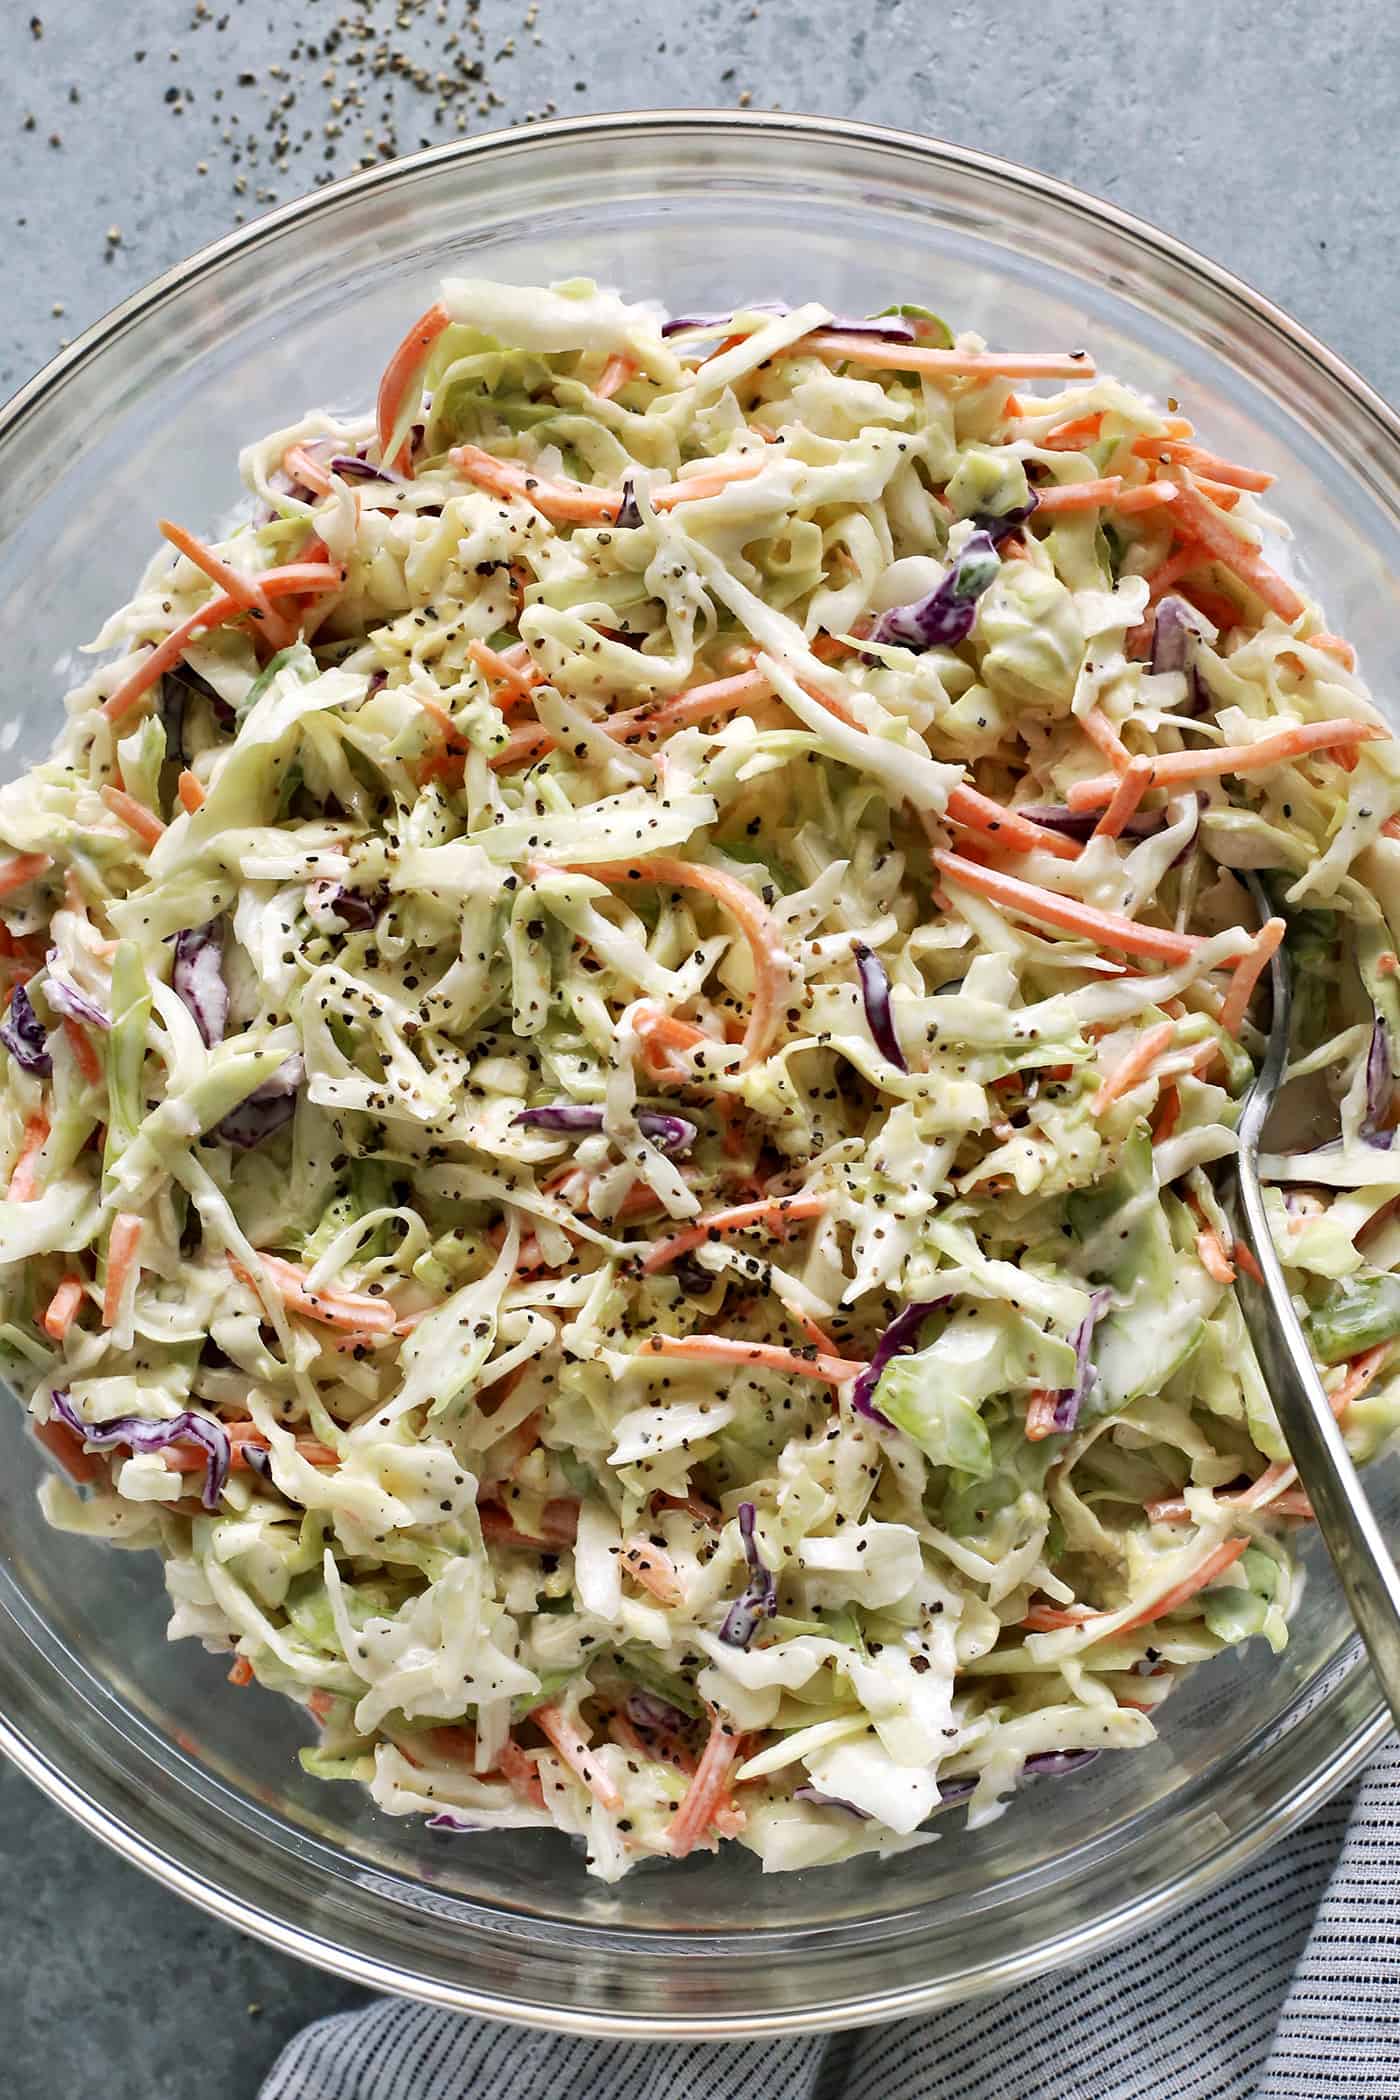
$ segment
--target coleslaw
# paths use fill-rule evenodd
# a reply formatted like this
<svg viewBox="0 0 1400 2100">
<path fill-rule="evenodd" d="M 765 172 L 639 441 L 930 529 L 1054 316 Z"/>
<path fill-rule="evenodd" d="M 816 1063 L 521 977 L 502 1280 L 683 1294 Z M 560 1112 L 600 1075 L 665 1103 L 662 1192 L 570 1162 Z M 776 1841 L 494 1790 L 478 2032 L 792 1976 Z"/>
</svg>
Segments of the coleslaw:
<svg viewBox="0 0 1400 2100">
<path fill-rule="evenodd" d="M 1216 1189 L 1260 1044 L 1257 981 L 1286 938 L 1302 985 L 1292 1076 L 1331 1095 L 1337 1137 L 1266 1161 L 1274 1232 L 1353 1451 L 1371 1457 L 1400 1421 L 1400 1166 L 1393 1085 L 1400 1031 L 1400 756 L 1342 641 L 1279 562 L 1269 475 L 1207 452 L 1183 416 L 1098 373 L 1083 350 L 995 352 L 916 305 L 846 320 L 813 303 L 675 318 L 580 281 L 542 289 L 451 279 L 388 362 L 373 415 L 306 414 L 244 452 L 242 519 L 214 544 L 169 521 L 134 596 L 103 626 L 52 757 L 1 791 L 0 1349 L 56 1468 L 41 1491 L 54 1524 L 163 1557 L 171 1626 L 308 1712 L 307 1769 L 447 1832 L 551 1827 L 581 1841 L 597 1876 L 737 1839 L 772 1871 L 927 1843 L 950 1801 L 982 1824 L 1026 1781 L 1147 1744 L 1182 1672 L 1250 1638 L 1285 1645 L 1303 1497 L 1231 1288 L 1243 1262 Z M 1264 870 L 1275 914 L 1260 928 L 1233 870 Z"/>
</svg>

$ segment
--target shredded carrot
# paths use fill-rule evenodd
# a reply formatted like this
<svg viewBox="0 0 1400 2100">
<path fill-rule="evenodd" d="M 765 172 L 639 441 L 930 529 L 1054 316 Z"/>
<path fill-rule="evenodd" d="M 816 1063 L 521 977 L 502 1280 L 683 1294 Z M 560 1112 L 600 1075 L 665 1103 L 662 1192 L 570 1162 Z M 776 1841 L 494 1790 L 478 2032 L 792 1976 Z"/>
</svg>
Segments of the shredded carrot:
<svg viewBox="0 0 1400 2100">
<path fill-rule="evenodd" d="M 1154 604 L 1182 578 L 1209 558 L 1206 550 L 1193 539 L 1176 548 L 1146 578 L 1149 588 L 1149 605 Z"/>
<path fill-rule="evenodd" d="M 1081 728 L 1091 741 L 1109 760 L 1117 772 L 1125 772 L 1130 762 L 1130 754 L 1117 731 L 1097 705 L 1077 720 Z"/>
<path fill-rule="evenodd" d="M 1272 486 L 1276 477 L 1270 474 L 1238 465 L 1189 442 L 1177 438 L 1144 436 L 1134 442 L 1132 450 L 1139 458 L 1188 466 L 1198 478 L 1203 475 L 1236 490 L 1261 492 Z"/>
<path fill-rule="evenodd" d="M 1349 1361 L 1346 1375 L 1340 1385 L 1329 1394 L 1329 1402 L 1335 1415 L 1340 1417 L 1355 1400 L 1361 1397 L 1379 1375 L 1390 1353 L 1391 1344 L 1387 1342 L 1373 1346 Z"/>
<path fill-rule="evenodd" d="M 1260 975 L 1279 947 L 1287 930 L 1286 921 L 1280 917 L 1273 917 L 1259 932 L 1246 955 L 1236 967 L 1220 1013 L 1221 1028 L 1231 1037 L 1237 1036 L 1248 1009 L 1248 1005 Z"/>
<path fill-rule="evenodd" d="M 605 1809 L 615 1813 L 623 1807 L 622 1796 L 602 1765 L 598 1762 L 586 1740 L 558 1707 L 545 1705 L 533 1709 L 530 1716 L 564 1761 Z"/>
<path fill-rule="evenodd" d="M 247 610 L 239 601 L 226 593 L 214 597 L 180 623 L 153 649 L 103 703 L 101 712 L 109 722 L 121 721 L 152 686 L 180 660 L 191 641 Z M 268 597 L 322 593 L 339 587 L 344 579 L 344 570 L 328 563 L 305 561 L 264 572 L 259 585 Z"/>
<path fill-rule="evenodd" d="M 411 328 L 393 353 L 384 371 L 378 393 L 376 422 L 382 463 L 391 471 L 399 471 L 412 479 L 411 447 L 406 438 L 394 459 L 389 458 L 389 450 L 409 387 L 419 375 L 434 341 L 449 324 L 451 317 L 441 302 L 434 302 Z"/>
<path fill-rule="evenodd" d="M 960 856 L 935 849 L 932 857 L 947 879 L 984 894 L 1004 909 L 1092 940 L 1099 946 L 1175 962 L 1186 961 L 1201 945 L 1200 938 L 1145 925 L 984 867 Z"/>
<path fill-rule="evenodd" d="M 1305 611 L 1304 601 L 1287 581 L 1265 562 L 1255 545 L 1242 539 L 1224 519 L 1215 505 L 1194 486 L 1188 474 L 1181 470 L 1176 476 L 1181 493 L 1173 514 L 1182 533 L 1199 542 L 1209 553 L 1242 580 L 1285 622 L 1292 623 Z"/>
<path fill-rule="evenodd" d="M 1332 657 L 1348 672 L 1354 672 L 1357 664 L 1356 652 L 1352 644 L 1343 637 L 1324 631 L 1304 638 L 1309 646 Z"/>
<path fill-rule="evenodd" d="M 227 1681 L 241 1689 L 254 1681 L 254 1672 L 251 1664 L 246 1657 L 240 1656 L 235 1659 L 227 1673 Z"/>
<path fill-rule="evenodd" d="M 1175 484 L 1164 480 L 1154 480 L 1125 490 L 1115 499 L 1114 508 L 1121 514 L 1129 515 L 1174 503 L 1178 493 Z"/>
<path fill-rule="evenodd" d="M 725 1804 L 732 1772 L 744 1753 L 744 1737 L 717 1716 L 712 1716 L 711 1732 L 690 1785 L 671 1822 L 667 1838 L 668 1849 L 674 1857 L 684 1858 L 700 1844 L 715 1822 L 718 1810 Z"/>
<path fill-rule="evenodd" d="M 50 856 L 40 853 L 18 855 L 0 863 L 0 896 L 8 895 L 32 882 L 47 871 L 51 865 Z"/>
<path fill-rule="evenodd" d="M 56 1415 L 44 1424 L 32 1423 L 34 1438 L 53 1456 L 76 1483 L 86 1486 L 101 1477 L 103 1469 L 99 1455 L 85 1451 L 83 1439 Z"/>
<path fill-rule="evenodd" d="M 102 1325 L 109 1329 L 116 1325 L 120 1315 L 122 1296 L 127 1283 L 138 1263 L 138 1251 L 143 1229 L 143 1220 L 139 1214 L 121 1212 L 113 1219 L 109 1233 L 102 1313 Z"/>
<path fill-rule="evenodd" d="M 1029 1395 L 1025 1424 L 1025 1437 L 1031 1441 L 1041 1441 L 1056 1433 L 1055 1415 L 1060 1395 L 1055 1391 L 1037 1388 Z"/>
<path fill-rule="evenodd" d="M 205 791 L 193 772 L 184 768 L 177 779 L 177 793 L 181 806 L 187 813 L 192 814 L 202 807 L 206 799 Z"/>
<path fill-rule="evenodd" d="M 164 834 L 166 828 L 163 822 L 148 809 L 124 791 L 109 784 L 100 789 L 101 797 L 108 807 L 133 833 L 149 846 L 155 845 Z"/>
<path fill-rule="evenodd" d="M 1037 441 L 1041 449 L 1064 450 L 1079 450 L 1084 443 L 1091 442 L 1100 435 L 1103 419 L 1103 412 L 1095 412 L 1066 422 L 1057 426 Z"/>
<path fill-rule="evenodd" d="M 569 523 L 615 523 L 623 501 L 618 491 L 594 489 L 575 482 L 554 481 L 538 474 L 521 462 L 501 460 L 478 446 L 469 444 L 451 449 L 449 459 L 471 481 L 497 495 L 524 499 L 551 521 Z"/>
<path fill-rule="evenodd" d="M 808 1354 L 773 1345 L 702 1334 L 681 1337 L 653 1334 L 642 1344 L 638 1354 L 717 1364 L 741 1365 L 809 1378 L 832 1385 L 841 1385 L 867 1368 L 862 1361 L 825 1356 L 814 1351 Z"/>
<path fill-rule="evenodd" d="M 1238 488 L 1198 476 L 1194 485 L 1221 511 L 1233 511 L 1239 504 L 1242 492 Z"/>
<path fill-rule="evenodd" d="M 974 831 L 991 842 L 1023 852 L 1041 849 L 1059 858 L 1076 859 L 1082 849 L 1078 842 L 1030 819 L 1014 808 L 1003 805 L 964 784 L 950 790 L 946 808 L 948 820 L 960 828 Z"/>
<path fill-rule="evenodd" d="M 37 1162 L 50 1131 L 50 1120 L 41 1113 L 29 1118 L 26 1123 L 21 1143 L 8 1187 L 8 1200 L 15 1202 L 32 1201 L 38 1191 Z"/>
<path fill-rule="evenodd" d="M 82 1302 L 84 1291 L 83 1280 L 77 1276 L 68 1276 L 60 1283 L 42 1317 L 42 1324 L 46 1333 L 55 1341 L 63 1341 L 72 1326 Z"/>
<path fill-rule="evenodd" d="M 302 444 L 294 444 L 284 453 L 282 462 L 283 470 L 293 482 L 311 489 L 314 494 L 324 497 L 333 494 L 334 482 L 331 474 Z"/>
<path fill-rule="evenodd" d="M 1296 725 L 1242 745 L 1209 747 L 1157 756 L 1151 762 L 1150 787 L 1175 786 L 1230 774 L 1248 774 L 1317 752 L 1348 747 L 1389 736 L 1389 732 L 1382 727 L 1347 717 Z M 1108 805 L 1118 788 L 1118 779 L 1108 773 L 1071 784 L 1065 800 L 1072 811 L 1083 812 Z"/>
<path fill-rule="evenodd" d="M 1091 1113 L 1097 1117 L 1114 1101 L 1130 1090 L 1146 1077 L 1153 1063 L 1171 1045 L 1175 1032 L 1175 1023 L 1167 1019 L 1149 1029 L 1100 1085 L 1091 1102 Z"/>
<path fill-rule="evenodd" d="M 498 1758 L 499 1770 L 518 1799 L 536 1807 L 544 1807 L 544 1796 L 537 1763 L 508 1735 Z"/>
<path fill-rule="evenodd" d="M 760 1201 L 715 1212 L 652 1246 L 643 1261 L 643 1274 L 655 1273 L 693 1249 L 726 1234 L 761 1226 L 781 1235 L 788 1224 L 803 1222 L 824 1214 L 828 1200 L 824 1195 L 799 1195 Z"/>
<path fill-rule="evenodd" d="M 1251 1249 L 1242 1240 L 1236 1239 L 1233 1249 L 1233 1260 L 1238 1269 L 1256 1283 L 1262 1285 L 1264 1281 L 1263 1273 Z"/>
<path fill-rule="evenodd" d="M 515 647 L 507 652 L 498 652 L 482 641 L 474 640 L 468 644 L 467 655 L 488 680 L 508 688 L 515 698 L 524 699 L 544 680 L 535 664 L 522 644 L 519 656 Z"/>
<path fill-rule="evenodd" d="M 258 580 L 244 575 L 193 534 L 168 519 L 157 521 L 161 534 L 226 594 L 238 600 L 262 622 L 261 633 L 275 647 L 281 647 L 291 640 L 294 630 L 275 609 L 264 593 Z"/>
<path fill-rule="evenodd" d="M 706 682 L 661 705 L 645 705 L 608 717 L 603 725 L 610 736 L 625 742 L 651 742 L 707 716 L 732 714 L 750 702 L 768 696 L 773 689 L 762 672 L 744 671 L 732 676 Z"/>
<path fill-rule="evenodd" d="M 1129 820 L 1133 816 L 1147 791 L 1152 779 L 1152 761 L 1145 756 L 1132 757 L 1120 777 L 1111 799 L 1105 808 L 1095 827 L 1095 837 L 1119 838 Z"/>
<path fill-rule="evenodd" d="M 1208 1224 L 1203 1224 L 1196 1237 L 1196 1251 L 1202 1267 L 1212 1280 L 1223 1285 L 1232 1285 L 1236 1279 L 1236 1270 L 1227 1254 L 1218 1232 Z"/>
<path fill-rule="evenodd" d="M 966 352 L 889 342 L 825 329 L 809 335 L 790 347 L 787 355 L 810 353 L 869 368 L 908 371 L 937 376 L 1094 379 L 1095 365 L 1088 354 Z"/>
<path fill-rule="evenodd" d="M 624 1541 L 622 1557 L 626 1570 L 640 1586 L 646 1589 L 663 1605 L 674 1606 L 682 1602 L 684 1594 L 675 1565 L 668 1554 L 643 1537 L 637 1536 Z"/>
<path fill-rule="evenodd" d="M 703 500 L 720 492 L 734 482 L 752 478 L 762 472 L 766 463 L 761 456 L 750 456 L 708 473 L 676 481 L 651 492 L 652 507 L 659 511 L 667 511 L 691 501 Z"/>
<path fill-rule="evenodd" d="M 1168 1085 L 1161 1093 L 1157 1112 L 1152 1124 L 1152 1139 L 1154 1144 L 1163 1142 L 1172 1135 L 1179 1120 L 1181 1109 L 1180 1093 L 1175 1083 Z"/>
<path fill-rule="evenodd" d="M 593 384 L 592 390 L 599 399 L 610 399 L 637 374 L 638 367 L 632 359 L 621 353 L 615 353 L 609 358 L 597 380 Z"/>
<path fill-rule="evenodd" d="M 90 1084 L 99 1084 L 104 1077 L 102 1064 L 83 1026 L 71 1017 L 64 1017 L 62 1024 L 63 1033 L 82 1078 Z"/>
<path fill-rule="evenodd" d="M 261 1251 L 258 1257 L 267 1280 L 290 1311 L 317 1322 L 334 1327 L 384 1333 L 394 1329 L 396 1314 L 386 1299 L 326 1288 L 308 1289 L 306 1270 L 291 1262 Z M 230 1257 L 235 1273 L 256 1290 L 256 1283 L 250 1273 Z"/>
<path fill-rule="evenodd" d="M 526 724 L 511 731 L 503 744 L 491 754 L 488 762 L 492 770 L 502 771 L 511 769 L 522 763 L 532 764 L 555 747 L 555 739 L 549 730 L 538 724 Z"/>
<path fill-rule="evenodd" d="M 1122 488 L 1121 478 L 1114 476 L 1101 479 L 1090 479 L 1037 488 L 1037 515 L 1043 512 L 1068 512 L 1099 507 L 1116 502 Z"/>
<path fill-rule="evenodd" d="M 785 951 L 775 922 L 754 892 L 736 878 L 704 864 L 656 856 L 626 862 L 593 864 L 567 870 L 608 883 L 647 881 L 667 887 L 697 889 L 717 899 L 735 918 L 749 945 L 753 961 L 754 981 L 753 1006 L 744 1039 L 744 1064 L 751 1065 L 766 1055 L 778 1026 L 788 983 L 782 961 Z"/>
<path fill-rule="evenodd" d="M 1210 1553 L 1193 1573 L 1187 1576 L 1116 1629 L 1121 1633 L 1129 1632 L 1142 1625 L 1151 1623 L 1180 1607 L 1238 1560 L 1250 1543 L 1246 1536 L 1224 1542 Z"/>
</svg>

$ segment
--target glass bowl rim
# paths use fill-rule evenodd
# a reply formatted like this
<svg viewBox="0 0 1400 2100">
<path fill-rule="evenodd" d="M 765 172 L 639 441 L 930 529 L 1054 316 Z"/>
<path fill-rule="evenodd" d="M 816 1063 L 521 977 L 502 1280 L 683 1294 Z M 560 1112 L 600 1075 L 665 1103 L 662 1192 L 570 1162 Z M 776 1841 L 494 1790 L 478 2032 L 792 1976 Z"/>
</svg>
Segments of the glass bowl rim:
<svg viewBox="0 0 1400 2100">
<path fill-rule="evenodd" d="M 908 2017 L 986 1990 L 1012 1987 L 1050 1969 L 1085 1960 L 1204 1894 L 1324 1802 L 1360 1769 L 1387 1733 L 1389 1719 L 1379 1695 L 1331 1757 L 1187 1869 L 1100 1917 L 1063 1930 L 986 1970 L 835 2006 L 781 2012 L 674 2018 L 507 2004 L 462 1982 L 446 1983 L 349 1948 L 259 1906 L 189 1868 L 82 1788 L 10 1716 L 0 1712 L 0 1750 L 61 1809 L 124 1858 L 193 1904 L 286 1953 L 374 1990 L 402 1993 L 452 2009 L 593 2037 L 724 2039 L 801 2032 Z M 198 250 L 133 293 L 87 328 L 0 407 L 0 442 L 74 374 L 136 325 L 226 263 L 353 199 L 365 200 L 425 171 L 594 138 L 621 142 L 629 136 L 716 137 L 728 130 L 814 144 L 840 141 L 1006 184 L 1134 242 L 1174 270 L 1193 276 L 1261 323 L 1350 397 L 1394 448 L 1400 448 L 1400 414 L 1350 365 L 1247 281 L 1134 213 L 1021 163 L 908 130 L 816 114 L 665 107 L 583 115 L 503 128 L 394 159 L 293 199 Z M 1345 1676 L 1366 1668 L 1359 1642 L 1352 1642 Z M 1328 1696 L 1343 1689 L 1340 1671 Z"/>
</svg>

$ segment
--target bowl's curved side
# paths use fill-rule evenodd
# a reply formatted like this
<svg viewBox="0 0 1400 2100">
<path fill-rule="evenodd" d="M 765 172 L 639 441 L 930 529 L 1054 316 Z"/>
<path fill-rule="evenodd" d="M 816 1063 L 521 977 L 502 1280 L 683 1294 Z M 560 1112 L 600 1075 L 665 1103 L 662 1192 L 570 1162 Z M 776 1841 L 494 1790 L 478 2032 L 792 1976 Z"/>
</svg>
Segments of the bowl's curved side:
<svg viewBox="0 0 1400 2100">
<path fill-rule="evenodd" d="M 0 466 L 12 499 L 0 528 L 0 640 L 15 690 L 55 696 L 73 631 L 122 595 L 156 512 L 207 518 L 228 506 L 231 451 L 308 399 L 358 394 L 427 278 L 449 262 L 530 281 L 580 270 L 709 306 L 722 288 L 755 294 L 778 253 L 835 307 L 935 274 L 953 311 L 993 335 L 1011 306 L 1047 341 L 1092 337 L 1105 365 L 1157 394 L 1188 393 L 1214 438 L 1289 471 L 1311 513 L 1308 555 L 1363 652 L 1394 631 L 1400 551 L 1400 422 L 1359 378 L 1247 287 L 1129 216 L 1041 177 L 963 150 L 851 123 L 690 111 L 584 119 L 465 141 L 357 176 L 268 215 L 161 278 L 74 344 L 0 412 Z M 595 2033 L 721 2037 L 892 2018 L 1081 1959 L 1200 1893 L 1340 1785 L 1378 1742 L 1385 1723 L 1325 1570 L 1314 1570 L 1289 1658 L 1279 1666 L 1225 1665 L 1175 1696 L 1157 1749 L 1057 1784 L 1053 1816 L 1015 1806 L 1001 1825 L 869 1868 L 760 1879 L 745 1856 L 697 1860 L 602 1891 L 549 1841 L 451 1848 L 374 1814 L 352 1790 L 297 1785 L 293 1707 L 224 1693 L 216 1663 L 164 1645 L 153 1568 L 44 1532 L 24 1485 L 37 1461 L 16 1409 L 0 1416 L 7 1457 L 0 1592 L 0 1748 L 93 1832 L 190 1899 L 279 1946 L 365 1983 L 488 2014 Z M 44 707 L 0 721 L 0 752 L 28 763 L 48 740 Z"/>
</svg>

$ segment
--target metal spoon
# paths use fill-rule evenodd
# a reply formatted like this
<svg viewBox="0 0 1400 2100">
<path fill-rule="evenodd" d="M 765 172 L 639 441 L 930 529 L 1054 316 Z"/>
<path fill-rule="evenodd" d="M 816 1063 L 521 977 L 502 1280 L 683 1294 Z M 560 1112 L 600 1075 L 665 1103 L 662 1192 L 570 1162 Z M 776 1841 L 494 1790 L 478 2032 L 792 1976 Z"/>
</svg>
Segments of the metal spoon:
<svg viewBox="0 0 1400 2100">
<path fill-rule="evenodd" d="M 1241 1273 L 1236 1289 L 1242 1311 L 1294 1462 L 1391 1714 L 1400 1729 L 1400 1576 L 1369 1505 L 1317 1371 L 1275 1251 L 1258 1174 L 1260 1140 L 1286 1069 L 1290 1040 L 1291 972 L 1285 943 L 1276 953 L 1271 964 L 1272 1017 L 1265 1057 L 1243 1105 L 1239 1125 L 1237 1196 L 1244 1234 L 1262 1274 L 1262 1284 Z M 1262 923 L 1270 916 L 1266 896 L 1256 875 L 1243 874 Z"/>
</svg>

